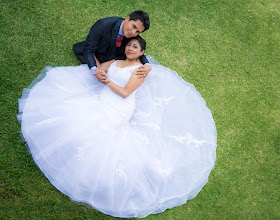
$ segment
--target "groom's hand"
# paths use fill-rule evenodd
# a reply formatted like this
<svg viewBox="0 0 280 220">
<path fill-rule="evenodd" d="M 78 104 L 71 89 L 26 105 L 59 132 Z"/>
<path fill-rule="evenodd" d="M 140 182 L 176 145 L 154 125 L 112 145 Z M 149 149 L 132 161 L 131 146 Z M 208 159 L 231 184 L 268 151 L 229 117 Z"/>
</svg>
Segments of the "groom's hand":
<svg viewBox="0 0 280 220">
<path fill-rule="evenodd" d="M 148 75 L 151 70 L 151 66 L 149 65 L 143 65 L 139 67 L 135 70 L 135 74 L 139 77 L 137 78 L 144 78 Z"/>
<path fill-rule="evenodd" d="M 97 68 L 94 74 L 95 76 L 98 80 L 100 82 L 104 84 L 106 84 L 107 77 L 105 71 L 101 70 Z"/>
</svg>

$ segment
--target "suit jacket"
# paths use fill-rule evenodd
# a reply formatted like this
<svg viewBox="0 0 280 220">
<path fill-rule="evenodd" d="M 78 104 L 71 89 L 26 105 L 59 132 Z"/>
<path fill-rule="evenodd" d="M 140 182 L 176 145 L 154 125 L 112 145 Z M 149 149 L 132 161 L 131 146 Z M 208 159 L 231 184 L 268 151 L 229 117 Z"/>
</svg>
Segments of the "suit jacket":
<svg viewBox="0 0 280 220">
<path fill-rule="evenodd" d="M 86 42 L 84 48 L 84 55 L 89 67 L 90 68 L 97 65 L 94 58 L 94 54 L 98 60 L 102 63 L 122 56 L 124 55 L 125 42 L 128 40 L 125 38 L 123 39 L 121 47 L 119 48 L 116 47 L 116 41 L 119 31 L 121 24 L 124 19 L 119 17 L 110 17 L 108 18 L 100 19 L 92 26 L 86 39 Z M 144 55 L 141 59 L 142 64 L 148 63 L 148 59 Z"/>
</svg>

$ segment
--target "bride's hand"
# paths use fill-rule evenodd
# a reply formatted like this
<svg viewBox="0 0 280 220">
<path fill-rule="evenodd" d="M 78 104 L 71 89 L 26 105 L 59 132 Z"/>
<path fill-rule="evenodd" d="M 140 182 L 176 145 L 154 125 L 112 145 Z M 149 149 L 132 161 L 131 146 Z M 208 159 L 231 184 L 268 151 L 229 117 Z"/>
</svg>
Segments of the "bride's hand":
<svg viewBox="0 0 280 220">
<path fill-rule="evenodd" d="M 111 82 L 108 78 L 107 79 L 106 77 L 105 84 L 107 84 Z"/>
<path fill-rule="evenodd" d="M 139 79 L 140 78 L 144 78 L 148 75 L 151 70 L 151 66 L 147 65 L 143 65 L 141 66 L 136 69 L 135 69 L 134 73 L 135 71 L 135 75 L 137 75 Z"/>
<path fill-rule="evenodd" d="M 98 80 L 100 82 L 104 84 L 106 84 L 106 81 L 107 77 L 105 71 L 102 70 L 97 68 L 94 74 L 95 76 Z"/>
</svg>

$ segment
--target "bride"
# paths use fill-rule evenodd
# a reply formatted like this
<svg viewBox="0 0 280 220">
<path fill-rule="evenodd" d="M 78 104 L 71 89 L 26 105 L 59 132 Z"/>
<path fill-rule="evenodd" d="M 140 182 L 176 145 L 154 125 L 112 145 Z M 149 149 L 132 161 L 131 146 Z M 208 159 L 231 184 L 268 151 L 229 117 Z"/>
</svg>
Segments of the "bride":
<svg viewBox="0 0 280 220">
<path fill-rule="evenodd" d="M 19 113 L 18 118 L 21 123 L 21 133 L 35 162 L 51 183 L 59 190 L 68 196 L 75 202 L 85 204 L 108 215 L 127 218 L 134 217 L 144 217 L 150 214 L 160 213 L 169 208 L 183 204 L 196 196 L 207 181 L 216 159 L 216 127 L 210 111 L 201 96 L 192 85 L 186 82 L 173 71 L 158 64 L 151 64 L 152 69 L 148 76 L 142 77 L 138 75 L 136 69 L 140 66 L 139 57 L 145 53 L 145 41 L 139 36 L 130 40 L 125 48 L 126 59 L 116 61 L 110 65 L 102 84 L 93 77 L 87 66 L 65 67 L 46 68 L 31 87 L 23 90 L 23 94 L 19 102 Z M 105 74 L 101 71 L 96 74 Z"/>
</svg>

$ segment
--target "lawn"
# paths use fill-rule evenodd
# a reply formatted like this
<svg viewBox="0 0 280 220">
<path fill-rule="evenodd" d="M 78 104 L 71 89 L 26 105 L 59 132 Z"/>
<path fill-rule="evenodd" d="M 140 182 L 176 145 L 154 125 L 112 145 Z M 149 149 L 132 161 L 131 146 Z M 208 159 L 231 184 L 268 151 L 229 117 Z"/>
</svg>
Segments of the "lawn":
<svg viewBox="0 0 280 220">
<path fill-rule="evenodd" d="M 17 100 L 21 95 L 22 89 L 27 87 L 45 66 L 72 66 L 80 65 L 72 50 L 72 45 L 85 39 L 92 24 L 100 18 L 112 16 L 124 17 L 132 11 L 140 9 L 149 13 L 151 22 L 150 30 L 140 35 L 147 40 L 146 54 L 151 55 L 163 65 L 175 70 L 187 81 L 193 84 L 201 94 L 212 112 L 216 124 L 218 136 L 216 165 L 209 177 L 209 181 L 197 196 L 183 205 L 156 215 L 150 215 L 146 219 L 280 219 L 279 166 L 280 157 L 279 153 L 280 141 L 279 137 L 280 111 L 280 7 L 279 0 L 195 0 L 144 0 L 140 1 L 126 0 L 91 0 L 2 0 L 0 4 L 1 10 L 1 47 L 0 54 L 1 58 L 0 75 L 1 82 L 0 127 L 1 138 L 0 155 L 0 219 L 115 219 L 99 212 L 74 203 L 50 184 L 34 163 L 19 135 L 20 126 L 16 118 L 18 105 Z"/>
</svg>

